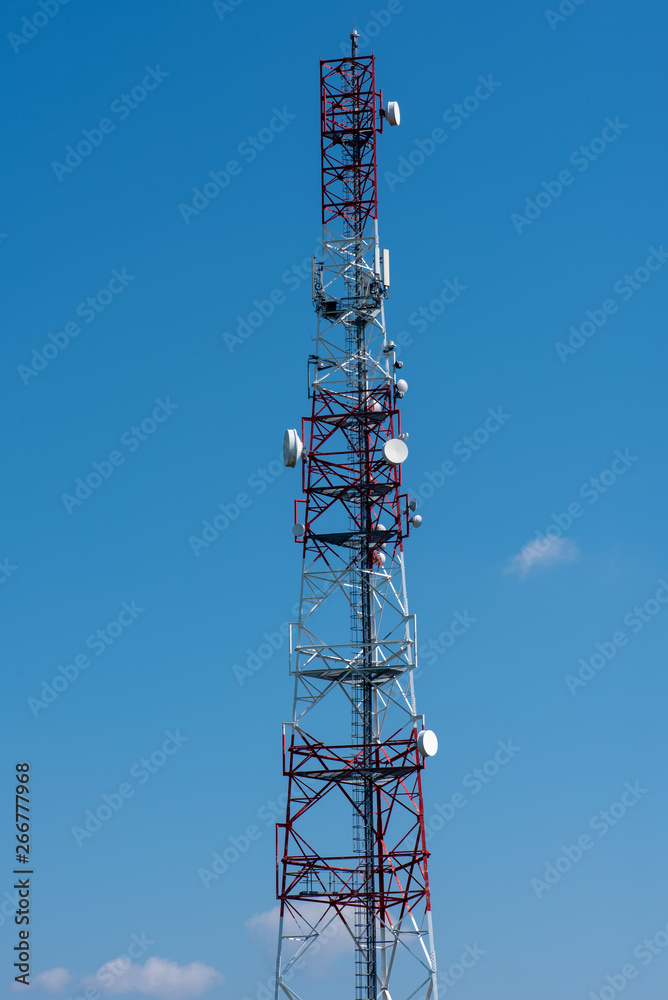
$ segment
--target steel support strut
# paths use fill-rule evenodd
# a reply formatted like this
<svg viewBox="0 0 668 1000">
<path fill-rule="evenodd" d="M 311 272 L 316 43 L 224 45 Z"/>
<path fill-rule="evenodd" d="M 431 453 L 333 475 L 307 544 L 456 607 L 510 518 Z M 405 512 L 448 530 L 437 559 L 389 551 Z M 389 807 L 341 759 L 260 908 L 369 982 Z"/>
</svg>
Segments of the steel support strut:
<svg viewBox="0 0 668 1000">
<path fill-rule="evenodd" d="M 368 575 L 370 556 L 368 540 L 372 525 L 372 504 L 370 498 L 371 475 L 368 437 L 363 424 L 358 421 L 356 447 L 352 449 L 351 457 L 359 462 L 361 541 L 359 562 L 351 567 L 351 588 L 360 592 L 360 612 L 363 648 L 363 671 L 354 677 L 355 703 L 353 707 L 353 743 L 360 746 L 365 758 L 372 751 L 374 738 L 373 692 L 370 680 L 373 644 L 371 595 Z M 356 952 L 355 1000 L 376 1000 L 376 916 L 374 903 L 376 898 L 375 873 L 375 827 L 373 783 L 367 776 L 358 787 L 359 802 L 353 814 L 354 849 L 364 857 L 363 885 L 365 905 L 360 907 L 356 916 L 356 928 L 360 945 Z M 346 221 L 346 228 L 354 246 L 356 261 L 363 256 L 363 229 L 360 166 L 363 159 L 363 144 L 360 117 L 361 112 L 358 93 L 360 82 L 357 63 L 357 38 L 353 35 L 350 67 L 352 126 L 350 141 L 343 147 L 349 158 L 352 183 L 352 218 Z M 357 314 L 354 324 L 357 363 L 351 387 L 357 394 L 358 409 L 363 409 L 368 389 L 365 359 L 365 320 Z M 362 292 L 359 268 L 354 268 L 351 292 L 356 302 L 360 300 Z"/>
</svg>

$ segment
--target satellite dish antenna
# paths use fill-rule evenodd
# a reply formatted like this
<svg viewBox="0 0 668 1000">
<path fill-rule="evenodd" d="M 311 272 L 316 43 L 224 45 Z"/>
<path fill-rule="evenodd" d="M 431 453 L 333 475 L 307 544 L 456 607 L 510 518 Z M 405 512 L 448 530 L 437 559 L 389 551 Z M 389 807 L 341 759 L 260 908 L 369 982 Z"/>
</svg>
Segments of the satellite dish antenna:
<svg viewBox="0 0 668 1000">
<path fill-rule="evenodd" d="M 403 463 L 408 456 L 408 448 L 405 442 L 398 438 L 394 438 L 385 442 L 383 446 L 383 456 L 387 464 L 395 466 Z"/>
<path fill-rule="evenodd" d="M 398 102 L 394 101 L 389 101 L 385 110 L 385 116 L 390 126 L 400 126 L 400 110 Z"/>
<path fill-rule="evenodd" d="M 438 748 L 438 740 L 436 735 L 433 731 L 427 730 L 422 730 L 417 737 L 417 746 L 420 753 L 423 757 L 429 757 L 436 755 Z"/>
<path fill-rule="evenodd" d="M 289 429 L 285 431 L 283 442 L 283 460 L 286 467 L 294 468 L 303 451 L 303 444 L 296 430 L 294 429 Z"/>
</svg>

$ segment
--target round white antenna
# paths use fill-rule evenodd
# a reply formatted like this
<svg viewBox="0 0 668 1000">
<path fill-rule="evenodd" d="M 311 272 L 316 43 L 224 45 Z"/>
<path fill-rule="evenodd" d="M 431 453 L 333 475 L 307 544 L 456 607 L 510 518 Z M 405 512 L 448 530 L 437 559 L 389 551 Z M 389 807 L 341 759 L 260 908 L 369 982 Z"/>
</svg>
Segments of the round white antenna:
<svg viewBox="0 0 668 1000">
<path fill-rule="evenodd" d="M 400 110 L 398 102 L 394 101 L 389 101 L 385 110 L 385 116 L 390 126 L 400 126 Z"/>
<path fill-rule="evenodd" d="M 298 537 L 304 534 L 305 530 L 305 525 L 301 523 L 296 523 L 292 529 L 294 535 Z"/>
<path fill-rule="evenodd" d="M 438 748 L 438 740 L 436 735 L 433 731 L 427 730 L 422 730 L 417 737 L 417 746 L 420 753 L 423 757 L 429 757 L 436 755 Z"/>
<path fill-rule="evenodd" d="M 408 456 L 408 448 L 405 442 L 398 438 L 393 438 L 385 442 L 383 446 L 383 455 L 387 464 L 392 465 L 399 465 L 403 463 Z"/>
<path fill-rule="evenodd" d="M 415 514 L 411 519 L 411 523 L 414 527 L 418 528 L 422 523 L 423 519 L 421 515 Z"/>
<path fill-rule="evenodd" d="M 303 451 L 303 444 L 296 430 L 294 429 L 289 429 L 284 432 L 283 447 L 283 460 L 286 467 L 294 467 L 301 456 Z"/>
<path fill-rule="evenodd" d="M 396 388 L 398 393 L 402 395 L 406 393 L 408 389 L 408 385 L 407 381 L 403 379 L 399 379 L 396 383 Z"/>
</svg>

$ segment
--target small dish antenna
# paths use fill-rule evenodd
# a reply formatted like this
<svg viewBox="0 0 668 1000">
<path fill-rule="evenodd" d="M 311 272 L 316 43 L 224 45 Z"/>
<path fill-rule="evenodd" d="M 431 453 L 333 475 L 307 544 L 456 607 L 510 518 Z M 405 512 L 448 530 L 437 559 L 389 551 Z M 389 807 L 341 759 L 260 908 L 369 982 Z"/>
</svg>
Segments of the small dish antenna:
<svg viewBox="0 0 668 1000">
<path fill-rule="evenodd" d="M 389 101 L 385 110 L 385 116 L 390 126 L 400 126 L 400 110 L 398 102 L 394 101 Z"/>
<path fill-rule="evenodd" d="M 417 737 L 417 744 L 418 750 L 423 757 L 431 757 L 436 755 L 438 748 L 438 740 L 436 735 L 433 731 L 427 730 L 422 730 Z"/>
<path fill-rule="evenodd" d="M 283 447 L 283 457 L 284 465 L 291 468 L 295 467 L 297 462 L 301 456 L 303 451 L 303 444 L 296 429 L 289 429 L 284 432 Z"/>
<path fill-rule="evenodd" d="M 408 448 L 405 442 L 398 438 L 394 438 L 385 442 L 383 446 L 383 456 L 387 464 L 395 466 L 403 463 L 408 456 Z"/>
</svg>

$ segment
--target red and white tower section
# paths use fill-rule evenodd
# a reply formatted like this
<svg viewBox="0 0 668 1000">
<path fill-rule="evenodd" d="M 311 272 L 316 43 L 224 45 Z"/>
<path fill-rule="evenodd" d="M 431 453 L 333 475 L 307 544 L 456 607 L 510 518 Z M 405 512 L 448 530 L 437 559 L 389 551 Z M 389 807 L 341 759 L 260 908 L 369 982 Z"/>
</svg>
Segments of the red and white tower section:
<svg viewBox="0 0 668 1000">
<path fill-rule="evenodd" d="M 337 991 L 351 1000 L 437 1000 L 421 779 L 426 758 L 436 753 L 437 740 L 417 711 L 413 681 L 416 658 L 415 620 L 408 610 L 403 555 L 405 538 L 422 521 L 401 487 L 401 467 L 409 452 L 398 405 L 407 388 L 385 327 L 384 304 L 389 288 L 389 254 L 381 248 L 378 235 L 376 141 L 385 126 L 400 124 L 397 102 L 385 104 L 376 87 L 374 57 L 357 55 L 357 33 L 352 33 L 351 57 L 321 62 L 322 260 L 313 262 L 313 294 L 318 320 L 313 352 L 308 359 L 310 410 L 300 430 L 285 431 L 284 463 L 302 470 L 303 497 L 296 501 L 294 535 L 304 554 L 299 616 L 291 627 L 290 670 L 295 682 L 292 718 L 284 727 L 283 754 L 289 793 L 285 821 L 277 826 L 277 895 L 281 905 L 275 996 L 309 1000 L 322 994 L 322 983 L 313 974 L 328 955 L 348 950 L 351 964 L 350 993 Z"/>
</svg>

